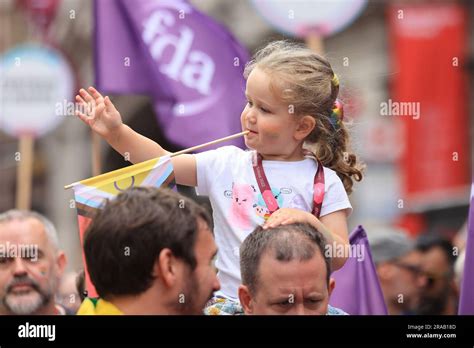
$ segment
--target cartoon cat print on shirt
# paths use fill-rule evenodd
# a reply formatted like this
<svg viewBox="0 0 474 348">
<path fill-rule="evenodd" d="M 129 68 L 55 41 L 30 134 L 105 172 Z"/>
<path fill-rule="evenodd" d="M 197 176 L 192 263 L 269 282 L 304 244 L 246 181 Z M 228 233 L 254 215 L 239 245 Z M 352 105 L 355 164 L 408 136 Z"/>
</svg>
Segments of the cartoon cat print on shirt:
<svg viewBox="0 0 474 348">
<path fill-rule="evenodd" d="M 254 215 L 260 218 L 262 223 L 268 219 L 270 215 L 262 195 L 257 191 L 253 185 L 237 183 L 233 183 L 232 188 L 232 192 L 228 190 L 224 192 L 224 195 L 232 200 L 228 218 L 231 225 L 244 230 L 251 229 L 255 227 L 253 220 Z M 282 188 L 278 189 L 272 188 L 272 193 L 277 201 L 279 207 L 287 206 L 283 195 L 292 193 L 292 189 L 288 188 Z"/>
<path fill-rule="evenodd" d="M 256 191 L 253 185 L 233 183 L 232 189 L 231 196 L 232 201 L 228 218 L 231 225 L 238 227 L 238 228 L 247 230 L 253 227 L 251 216 L 255 202 L 255 197 Z M 224 194 L 229 197 L 228 191 L 227 190 Z"/>
</svg>

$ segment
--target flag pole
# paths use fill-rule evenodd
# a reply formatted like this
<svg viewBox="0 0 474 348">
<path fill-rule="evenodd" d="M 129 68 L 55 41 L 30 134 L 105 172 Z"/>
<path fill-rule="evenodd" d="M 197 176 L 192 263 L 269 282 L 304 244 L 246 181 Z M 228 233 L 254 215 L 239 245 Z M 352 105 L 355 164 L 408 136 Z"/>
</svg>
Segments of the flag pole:
<svg viewBox="0 0 474 348">
<path fill-rule="evenodd" d="M 176 157 L 176 156 L 191 152 L 209 146 L 222 142 L 234 139 L 248 134 L 250 132 L 248 131 L 249 130 L 238 133 L 225 137 L 215 140 L 202 144 L 185 149 L 171 154 L 170 157 Z M 63 187 L 65 188 L 63 189 L 69 189 L 73 187 L 79 183 L 80 181 L 67 185 Z M 162 157 L 164 156 L 159 156 Z"/>
<path fill-rule="evenodd" d="M 101 155 L 101 151 L 100 144 L 101 140 L 100 136 L 96 133 L 92 131 L 91 139 L 92 137 L 92 172 L 93 176 L 96 176 L 101 174 L 101 162 L 102 164 Z"/>
<path fill-rule="evenodd" d="M 27 210 L 31 208 L 31 198 L 32 190 L 31 190 L 33 175 L 33 163 L 34 141 L 34 137 L 28 134 L 20 135 L 19 144 L 20 161 L 17 170 L 17 178 L 16 201 L 16 209 Z"/>
<path fill-rule="evenodd" d="M 323 55 L 325 50 L 324 47 L 324 43 L 322 38 L 321 35 L 319 35 L 317 31 L 313 30 L 314 31 L 309 31 L 305 38 L 305 40 L 307 47 L 314 51 L 316 53 L 320 55 Z"/>
<path fill-rule="evenodd" d="M 209 142 L 199 145 L 182 150 L 174 153 L 169 156 L 173 157 L 190 152 L 209 146 L 222 142 L 234 139 L 235 138 L 246 135 L 250 132 L 248 131 L 244 131 L 233 135 L 222 138 Z"/>
</svg>

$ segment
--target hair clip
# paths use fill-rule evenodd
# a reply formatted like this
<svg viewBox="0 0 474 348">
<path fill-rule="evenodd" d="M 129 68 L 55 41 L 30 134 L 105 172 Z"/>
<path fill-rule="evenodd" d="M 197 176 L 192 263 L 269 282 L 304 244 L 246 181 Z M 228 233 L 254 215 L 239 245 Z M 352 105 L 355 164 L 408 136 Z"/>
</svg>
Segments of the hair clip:
<svg viewBox="0 0 474 348">
<path fill-rule="evenodd" d="M 330 117 L 330 122 L 335 130 L 339 129 L 343 120 L 344 115 L 342 103 L 337 99 L 336 99 L 334 103 Z"/>
<path fill-rule="evenodd" d="M 333 76 L 332 81 L 331 81 L 334 86 L 338 87 L 339 85 L 339 79 L 336 73 L 334 73 Z"/>
</svg>

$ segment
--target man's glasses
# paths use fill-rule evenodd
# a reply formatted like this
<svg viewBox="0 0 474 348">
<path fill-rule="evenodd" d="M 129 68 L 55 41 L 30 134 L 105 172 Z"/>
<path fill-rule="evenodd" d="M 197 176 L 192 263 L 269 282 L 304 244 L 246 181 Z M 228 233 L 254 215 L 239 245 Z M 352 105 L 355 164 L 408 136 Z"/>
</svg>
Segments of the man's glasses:
<svg viewBox="0 0 474 348">
<path fill-rule="evenodd" d="M 452 272 L 447 271 L 442 274 L 437 275 L 429 272 L 424 271 L 420 266 L 402 263 L 400 262 L 395 262 L 393 264 L 403 269 L 405 269 L 409 271 L 415 275 L 416 276 L 424 276 L 426 279 L 427 283 L 427 287 L 432 288 L 439 280 L 444 279 L 448 279 L 452 276 Z"/>
<path fill-rule="evenodd" d="M 420 266 L 402 263 L 400 262 L 395 262 L 393 264 L 399 267 L 407 270 L 416 275 L 426 275 L 424 271 L 422 270 Z"/>
</svg>

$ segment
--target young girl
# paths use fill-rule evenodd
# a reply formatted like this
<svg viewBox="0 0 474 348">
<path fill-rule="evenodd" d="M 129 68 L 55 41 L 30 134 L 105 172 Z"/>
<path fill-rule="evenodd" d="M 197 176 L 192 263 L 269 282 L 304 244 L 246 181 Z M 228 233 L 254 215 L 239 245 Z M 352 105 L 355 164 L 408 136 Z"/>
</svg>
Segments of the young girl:
<svg viewBox="0 0 474 348">
<path fill-rule="evenodd" d="M 360 181 L 362 177 L 361 167 L 354 154 L 347 153 L 348 134 L 342 120 L 341 110 L 336 101 L 339 89 L 339 82 L 329 63 L 309 49 L 303 46 L 285 41 L 277 41 L 269 44 L 257 53 L 245 68 L 247 103 L 241 115 L 242 129 L 250 131 L 245 137 L 245 144 L 252 151 L 245 151 L 233 146 L 225 146 L 218 149 L 196 154 L 186 154 L 171 158 L 177 184 L 197 187 L 198 194 L 209 196 L 213 208 L 214 230 L 219 253 L 216 264 L 222 288 L 206 309 L 207 314 L 221 311 L 235 313 L 240 311 L 237 290 L 240 284 L 239 247 L 248 234 L 256 227 L 263 224 L 265 228 L 296 222 L 308 222 L 325 234 L 330 246 L 348 245 L 347 217 L 352 209 L 347 194 L 352 192 L 353 179 Z M 122 123 L 121 116 L 108 97 L 104 97 L 91 86 L 88 92 L 82 89 L 76 98 L 79 102 L 92 106 L 90 116 L 77 112 L 81 120 L 88 125 L 122 155 L 126 152 L 133 164 L 170 153 L 153 141 L 140 135 Z M 338 256 L 332 259 L 332 270 L 340 269 L 347 258 Z"/>
</svg>

